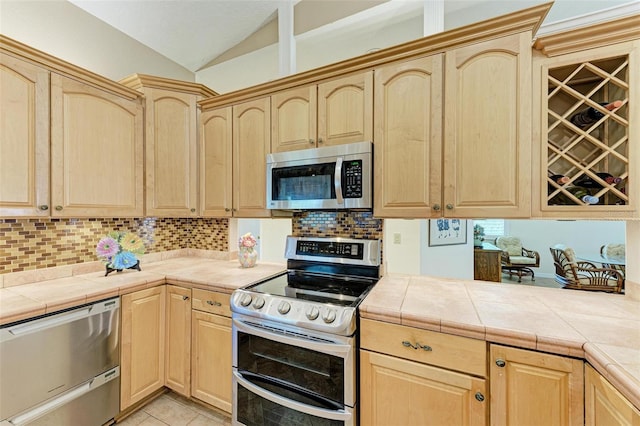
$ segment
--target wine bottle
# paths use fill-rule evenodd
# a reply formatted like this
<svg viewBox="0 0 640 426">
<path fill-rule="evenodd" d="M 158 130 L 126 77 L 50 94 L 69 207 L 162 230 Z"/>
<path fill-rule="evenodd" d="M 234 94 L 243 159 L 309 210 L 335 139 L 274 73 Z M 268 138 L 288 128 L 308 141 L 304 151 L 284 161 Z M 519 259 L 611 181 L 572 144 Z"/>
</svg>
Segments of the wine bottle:
<svg viewBox="0 0 640 426">
<path fill-rule="evenodd" d="M 598 204 L 600 200 L 599 197 L 591 195 L 587 189 L 581 187 L 571 186 L 564 189 L 569 192 L 584 203 L 590 205 L 594 204 Z M 549 200 L 549 205 L 577 205 L 576 201 L 564 193 L 560 192 L 554 196 Z"/>
<path fill-rule="evenodd" d="M 590 107 L 573 115 L 570 120 L 573 124 L 580 128 L 584 128 L 592 124 L 602 118 L 604 114 L 598 110 L 592 107 Z M 622 105 L 622 101 L 618 100 L 610 103 L 600 103 L 601 106 L 610 111 L 612 111 L 618 108 Z"/>
<path fill-rule="evenodd" d="M 591 189 L 602 189 L 603 185 L 586 175 L 583 175 L 574 182 L 576 186 Z M 615 185 L 621 182 L 623 180 L 619 177 L 615 177 L 608 173 L 604 172 L 598 172 L 595 174 L 608 184 L 611 185 Z"/>
<path fill-rule="evenodd" d="M 569 178 L 563 175 L 553 175 L 549 177 L 549 178 L 557 184 L 557 185 L 562 186 L 569 182 L 570 180 Z M 549 183 L 548 186 L 548 194 L 552 193 L 553 192 L 557 189 L 556 187 Z"/>
</svg>

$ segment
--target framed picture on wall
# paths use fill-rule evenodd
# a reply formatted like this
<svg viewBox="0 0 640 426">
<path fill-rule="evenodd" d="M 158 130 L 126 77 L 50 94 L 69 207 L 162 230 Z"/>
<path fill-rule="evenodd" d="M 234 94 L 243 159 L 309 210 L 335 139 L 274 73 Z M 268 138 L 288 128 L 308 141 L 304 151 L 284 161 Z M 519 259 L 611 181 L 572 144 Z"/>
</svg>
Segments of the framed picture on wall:
<svg viewBox="0 0 640 426">
<path fill-rule="evenodd" d="M 429 222 L 429 246 L 442 246 L 449 245 L 466 244 L 467 236 L 467 221 L 459 219 L 431 219 Z"/>
</svg>

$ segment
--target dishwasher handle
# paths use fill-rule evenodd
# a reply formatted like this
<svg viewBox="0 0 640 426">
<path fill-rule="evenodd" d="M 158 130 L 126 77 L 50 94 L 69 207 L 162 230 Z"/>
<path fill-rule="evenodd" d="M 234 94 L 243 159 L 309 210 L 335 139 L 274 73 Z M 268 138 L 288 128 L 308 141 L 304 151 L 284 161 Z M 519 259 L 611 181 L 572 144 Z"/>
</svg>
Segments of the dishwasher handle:
<svg viewBox="0 0 640 426">
<path fill-rule="evenodd" d="M 4 332 L 16 337 L 38 332 L 85 318 L 103 313 L 103 312 L 119 308 L 119 299 L 116 298 L 100 302 L 78 309 L 67 312 L 56 314 L 36 320 L 26 322 L 4 328 Z M 0 338 L 1 341 L 5 338 Z"/>
</svg>

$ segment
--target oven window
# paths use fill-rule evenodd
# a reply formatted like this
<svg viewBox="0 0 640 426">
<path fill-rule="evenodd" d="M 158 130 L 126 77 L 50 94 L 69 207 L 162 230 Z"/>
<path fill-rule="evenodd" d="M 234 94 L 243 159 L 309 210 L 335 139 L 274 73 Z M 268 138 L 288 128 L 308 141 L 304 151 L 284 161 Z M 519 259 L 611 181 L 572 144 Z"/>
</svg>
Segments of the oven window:
<svg viewBox="0 0 640 426">
<path fill-rule="evenodd" d="M 314 351 L 301 347 L 285 344 L 238 331 L 238 370 L 242 370 L 268 377 L 300 387 L 341 404 L 344 404 L 344 387 L 345 367 L 343 358 Z M 302 339 L 300 345 L 305 345 Z"/>
<path fill-rule="evenodd" d="M 301 166 L 295 166 L 276 168 L 272 169 L 272 200 L 311 200 L 336 199 L 334 180 L 335 162 Z"/>
<path fill-rule="evenodd" d="M 322 426 L 342 426 L 345 422 L 322 418 L 299 412 L 270 401 L 254 394 L 240 385 L 237 385 L 237 420 L 241 423 L 248 425 L 281 426 L 295 425 Z"/>
</svg>

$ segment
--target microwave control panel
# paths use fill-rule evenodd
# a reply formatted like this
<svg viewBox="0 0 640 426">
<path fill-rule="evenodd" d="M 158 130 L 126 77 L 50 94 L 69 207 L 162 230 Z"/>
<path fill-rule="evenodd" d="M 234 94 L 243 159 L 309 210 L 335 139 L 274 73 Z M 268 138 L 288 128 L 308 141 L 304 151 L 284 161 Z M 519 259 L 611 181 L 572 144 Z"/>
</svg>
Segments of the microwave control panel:
<svg viewBox="0 0 640 426">
<path fill-rule="evenodd" d="M 343 162 L 343 198 L 361 198 L 363 190 L 362 183 L 363 170 L 362 165 L 362 160 L 352 160 Z"/>
</svg>

